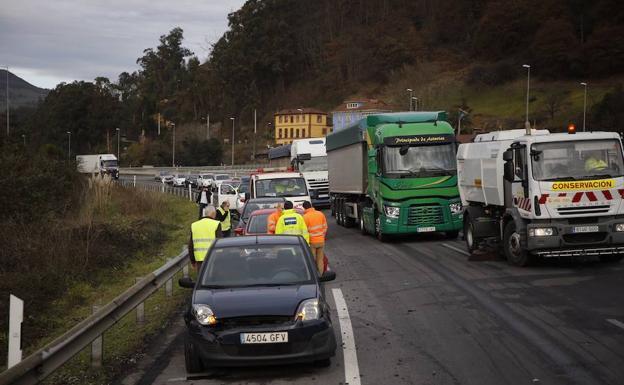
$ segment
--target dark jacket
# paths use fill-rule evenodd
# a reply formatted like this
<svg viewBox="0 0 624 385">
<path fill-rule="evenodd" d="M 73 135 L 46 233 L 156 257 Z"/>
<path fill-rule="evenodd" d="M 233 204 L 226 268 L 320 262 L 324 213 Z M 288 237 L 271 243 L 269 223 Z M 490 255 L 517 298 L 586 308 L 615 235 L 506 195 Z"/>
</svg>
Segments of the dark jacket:
<svg viewBox="0 0 624 385">
<path fill-rule="evenodd" d="M 207 191 L 206 189 L 206 195 L 207 197 L 208 203 L 209 205 L 211 201 L 211 197 L 212 193 L 209 188 Z M 201 200 L 201 195 L 203 190 L 200 190 L 198 194 L 195 202 L 199 204 Z"/>
</svg>

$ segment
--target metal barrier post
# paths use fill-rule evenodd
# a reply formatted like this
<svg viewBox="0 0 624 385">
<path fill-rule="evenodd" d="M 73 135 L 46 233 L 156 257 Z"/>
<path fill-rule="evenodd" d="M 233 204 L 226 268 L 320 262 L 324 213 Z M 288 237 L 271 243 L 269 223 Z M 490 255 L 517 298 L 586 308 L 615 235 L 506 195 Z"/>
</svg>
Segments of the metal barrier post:
<svg viewBox="0 0 624 385">
<path fill-rule="evenodd" d="M 191 184 L 188 185 L 189 195 L 189 201 L 193 202 L 192 201 L 192 188 Z"/>
<path fill-rule="evenodd" d="M 184 266 L 182 270 L 183 274 L 184 279 L 189 277 L 189 266 L 188 264 Z"/>
<path fill-rule="evenodd" d="M 167 297 L 171 297 L 173 294 L 173 277 L 165 282 L 165 293 Z M 168 264 L 172 259 L 173 258 L 168 258 L 167 260 Z"/>
<path fill-rule="evenodd" d="M 96 368 L 102 368 L 103 348 L 103 339 L 101 334 L 91 343 L 91 367 Z M 98 311 L 100 307 L 95 304 L 92 308 L 93 315 Z"/>
<path fill-rule="evenodd" d="M 133 178 L 133 187 L 136 187 L 136 175 L 134 175 Z"/>
<path fill-rule="evenodd" d="M 19 363 L 22 359 L 21 340 L 21 328 L 23 320 L 23 301 L 19 298 L 13 295 L 10 295 L 9 326 L 9 332 L 7 369 Z"/>
<path fill-rule="evenodd" d="M 143 324 L 145 320 L 145 311 L 144 302 L 142 302 L 136 306 L 136 322 L 139 324 Z M 142 280 L 142 277 L 137 277 L 136 280 L 137 283 Z"/>
</svg>

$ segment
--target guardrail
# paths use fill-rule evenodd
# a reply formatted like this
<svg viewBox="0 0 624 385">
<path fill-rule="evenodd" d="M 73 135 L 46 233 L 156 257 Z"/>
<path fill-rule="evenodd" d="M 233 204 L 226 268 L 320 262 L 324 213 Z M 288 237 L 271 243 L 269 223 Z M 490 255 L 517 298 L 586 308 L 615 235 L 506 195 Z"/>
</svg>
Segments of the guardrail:
<svg viewBox="0 0 624 385">
<path fill-rule="evenodd" d="M 250 173 L 260 168 L 264 168 L 268 166 L 268 164 L 247 164 L 243 165 L 211 166 L 202 167 L 200 166 L 178 167 L 124 167 L 120 168 L 120 174 L 127 175 L 154 175 L 159 172 L 163 171 L 167 171 L 173 174 L 211 173 L 221 172 L 222 173 L 235 174 L 231 176 L 237 176 L 236 174 Z"/>
<path fill-rule="evenodd" d="M 106 305 L 100 308 L 90 316 L 56 339 L 7 370 L 0 374 L 0 385 L 19 384 L 37 384 L 93 342 L 97 340 L 111 327 L 134 309 L 142 305 L 144 301 L 166 283 L 168 291 L 172 286 L 171 281 L 177 272 L 183 270 L 185 275 L 188 275 L 188 252 L 184 251 L 176 257 L 170 260 L 164 265 L 141 279 L 134 285 Z"/>
<path fill-rule="evenodd" d="M 174 187 L 166 184 L 149 182 L 146 181 L 136 180 L 136 177 L 134 180 L 126 179 L 118 179 L 116 182 L 120 185 L 125 187 L 129 187 L 138 188 L 147 191 L 166 193 L 172 195 L 189 199 L 189 201 L 194 202 L 197 197 L 198 191 L 192 189 L 192 187 L 184 188 Z"/>
</svg>

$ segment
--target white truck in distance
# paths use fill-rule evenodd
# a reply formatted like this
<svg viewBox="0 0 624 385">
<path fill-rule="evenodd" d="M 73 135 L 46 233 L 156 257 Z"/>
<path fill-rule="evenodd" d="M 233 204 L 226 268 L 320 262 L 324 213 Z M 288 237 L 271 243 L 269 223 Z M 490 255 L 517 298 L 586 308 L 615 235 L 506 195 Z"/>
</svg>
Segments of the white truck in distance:
<svg viewBox="0 0 624 385">
<path fill-rule="evenodd" d="M 249 192 L 245 194 L 245 201 L 255 198 L 278 197 L 283 197 L 292 202 L 295 207 L 302 207 L 304 201 L 310 201 L 310 198 L 306 182 L 302 174 L 298 172 L 263 172 L 250 175 Z"/>
<path fill-rule="evenodd" d="M 329 196 L 328 164 L 327 160 L 326 145 L 325 138 L 311 138 L 309 139 L 302 139 L 293 141 L 290 150 L 291 163 L 296 170 L 302 173 L 308 184 L 313 206 L 318 207 L 329 207 L 330 203 Z"/>
<path fill-rule="evenodd" d="M 94 155 L 77 155 L 76 158 L 78 173 L 99 174 L 103 176 L 107 174 L 115 179 L 119 179 L 119 170 L 117 157 L 112 154 L 98 154 Z"/>
<path fill-rule="evenodd" d="M 464 235 L 468 249 L 472 254 L 486 238 L 500 242 L 508 263 L 524 267 L 535 257 L 577 257 L 596 256 L 605 262 L 620 261 L 624 254 L 624 164 L 621 140 L 617 133 L 599 132 L 577 133 L 550 133 L 545 130 L 534 130 L 527 136 L 524 130 L 511 130 L 478 135 L 474 142 L 460 145 L 457 153 L 459 188 L 464 210 Z"/>
</svg>

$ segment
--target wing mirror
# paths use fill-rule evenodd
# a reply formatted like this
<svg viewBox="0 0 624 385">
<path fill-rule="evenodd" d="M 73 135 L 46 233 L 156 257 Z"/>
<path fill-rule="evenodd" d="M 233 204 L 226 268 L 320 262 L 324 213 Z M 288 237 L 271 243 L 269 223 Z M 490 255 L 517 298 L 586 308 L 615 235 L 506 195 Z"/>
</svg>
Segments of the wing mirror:
<svg viewBox="0 0 624 385">
<path fill-rule="evenodd" d="M 510 150 L 506 150 L 503 154 L 503 159 L 505 162 L 512 161 L 513 159 L 513 154 L 512 150 L 508 149 Z"/>
<path fill-rule="evenodd" d="M 179 286 L 183 288 L 191 288 L 191 289 L 195 287 L 195 282 L 189 277 L 182 277 L 184 278 L 180 278 L 178 281 Z"/>
<path fill-rule="evenodd" d="M 336 279 L 336 275 L 335 271 L 327 270 L 329 271 L 325 271 L 319 278 L 320 283 L 321 282 L 325 282 L 332 281 Z"/>
<path fill-rule="evenodd" d="M 504 165 L 504 179 L 509 182 L 513 182 L 515 178 L 514 173 L 514 165 L 512 161 L 507 161 Z"/>
</svg>

